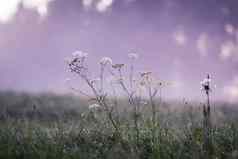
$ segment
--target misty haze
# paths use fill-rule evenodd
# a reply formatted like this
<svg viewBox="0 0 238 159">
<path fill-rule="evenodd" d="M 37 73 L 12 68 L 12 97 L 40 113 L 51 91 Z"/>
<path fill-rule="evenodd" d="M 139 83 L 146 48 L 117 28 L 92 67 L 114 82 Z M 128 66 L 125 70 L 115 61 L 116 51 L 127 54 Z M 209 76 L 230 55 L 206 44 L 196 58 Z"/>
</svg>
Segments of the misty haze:
<svg viewBox="0 0 238 159">
<path fill-rule="evenodd" d="M 238 2 L 234 0 L 106 0 L 0 0 L 0 159 L 13 158 L 67 159 L 80 158 L 91 159 L 95 158 L 142 159 L 238 159 L 238 153 L 238 46 Z"/>
</svg>

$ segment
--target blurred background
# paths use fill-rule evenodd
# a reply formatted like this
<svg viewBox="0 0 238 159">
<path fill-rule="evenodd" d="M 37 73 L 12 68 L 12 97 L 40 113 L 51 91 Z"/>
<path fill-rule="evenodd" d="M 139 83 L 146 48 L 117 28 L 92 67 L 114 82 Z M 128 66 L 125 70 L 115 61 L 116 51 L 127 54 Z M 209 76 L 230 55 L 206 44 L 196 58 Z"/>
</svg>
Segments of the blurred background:
<svg viewBox="0 0 238 159">
<path fill-rule="evenodd" d="M 50 92 L 63 94 L 71 92 L 64 80 L 71 75 L 67 71 L 64 59 L 69 56 L 76 50 L 81 50 L 89 53 L 88 62 L 92 74 L 98 75 L 98 62 L 102 56 L 111 57 L 115 63 L 128 63 L 127 54 L 133 52 L 141 55 L 136 65 L 138 71 L 144 71 L 151 70 L 160 80 L 171 81 L 176 85 L 167 88 L 164 92 L 165 98 L 178 99 L 199 100 L 203 97 L 200 88 L 200 82 L 207 74 L 211 74 L 213 87 L 212 98 L 218 101 L 237 102 L 238 98 L 238 21 L 238 0 L 9 0 L 11 1 L 1 0 L 0 5 L 0 91 L 11 90 L 33 93 Z M 79 81 L 78 86 L 82 86 Z"/>
</svg>

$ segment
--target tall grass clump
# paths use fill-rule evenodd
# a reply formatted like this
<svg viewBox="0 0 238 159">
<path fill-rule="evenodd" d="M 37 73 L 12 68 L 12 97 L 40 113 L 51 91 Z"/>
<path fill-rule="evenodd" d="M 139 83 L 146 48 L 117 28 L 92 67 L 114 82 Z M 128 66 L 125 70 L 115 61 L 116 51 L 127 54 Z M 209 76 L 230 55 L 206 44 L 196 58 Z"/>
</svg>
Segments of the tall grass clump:
<svg viewBox="0 0 238 159">
<path fill-rule="evenodd" d="M 152 72 L 148 71 L 142 72 L 135 72 L 135 63 L 138 58 L 137 54 L 133 53 L 127 54 L 130 61 L 128 65 L 121 63 L 113 63 L 111 58 L 107 57 L 103 57 L 99 62 L 100 70 L 98 76 L 93 78 L 86 63 L 87 54 L 79 51 L 72 54 L 74 55 L 67 61 L 70 71 L 77 74 L 87 85 L 90 89 L 92 93 L 79 90 L 76 91 L 89 98 L 90 101 L 95 101 L 89 108 L 95 108 L 103 110 L 106 114 L 114 129 L 117 134 L 121 134 L 121 124 L 120 120 L 117 115 L 118 101 L 117 101 L 119 97 L 122 97 L 121 94 L 125 94 L 128 101 L 128 106 L 132 107 L 133 114 L 132 117 L 134 125 L 133 130 L 135 134 L 131 136 L 133 136 L 135 141 L 138 146 L 140 142 L 141 128 L 142 124 L 144 124 L 146 124 L 151 131 L 151 143 L 156 144 L 158 138 L 156 130 L 158 130 L 159 123 L 157 114 L 158 108 L 158 101 L 156 105 L 156 97 L 162 86 L 164 86 L 164 83 L 153 76 Z M 151 116 L 143 123 L 142 122 L 141 118 L 143 115 L 141 111 L 145 105 L 151 105 Z M 110 80 L 106 81 L 105 75 L 108 75 Z"/>
<path fill-rule="evenodd" d="M 209 73 L 206 78 L 201 82 L 202 88 L 202 89 L 205 93 L 206 97 L 206 104 L 204 104 L 203 109 L 203 129 L 204 133 L 203 134 L 204 142 L 203 144 L 204 158 L 208 158 L 207 159 L 212 157 L 213 149 L 211 135 L 212 130 L 211 119 L 211 109 L 210 100 L 211 84 L 211 79 Z"/>
<path fill-rule="evenodd" d="M 34 95 L 27 95 L 28 98 L 18 98 L 26 95 L 15 95 L 7 93 L 3 96 L 0 92 L 0 102 L 10 108 L 8 111 L 2 111 L 3 107 L 1 107 L 1 113 L 8 117 L 0 120 L 0 158 L 6 158 L 13 159 L 18 158 L 33 159 L 65 159 L 72 158 L 93 159 L 97 158 L 101 159 L 108 158 L 129 159 L 133 158 L 148 159 L 156 159 L 160 158 L 167 159 L 204 159 L 205 154 L 204 137 L 204 126 L 203 105 L 200 107 L 198 103 L 168 102 L 159 103 L 160 107 L 159 111 L 156 113 L 159 118 L 157 124 L 155 136 L 157 140 L 153 141 L 152 131 L 151 108 L 149 104 L 140 109 L 141 116 L 138 118 L 139 126 L 139 138 L 137 142 L 133 118 L 133 109 L 123 109 L 130 107 L 128 100 L 122 99 L 118 99 L 119 106 L 120 136 L 115 135 L 115 130 L 105 113 L 98 108 L 91 110 L 86 103 L 85 99 L 82 103 L 82 99 L 77 100 L 63 96 L 43 95 L 37 97 Z M 211 113 L 211 123 L 214 119 L 214 114 L 219 122 L 213 125 L 211 130 L 212 150 L 212 155 L 208 157 L 214 159 L 237 159 L 238 155 L 238 131 L 237 118 L 229 115 L 233 113 L 238 113 L 238 109 L 227 104 L 225 108 L 223 106 L 216 104 L 216 112 Z M 36 104 L 36 111 L 42 115 L 37 115 L 33 118 L 27 114 L 32 111 L 31 107 L 32 103 Z M 14 116 L 14 107 L 17 107 L 15 100 L 22 109 L 16 108 L 22 116 Z M 59 105 L 58 100 L 66 104 L 66 107 Z M 57 118 L 49 116 L 54 116 L 50 111 L 57 113 Z M 78 109 L 78 105 L 72 106 L 70 104 L 77 103 L 81 109 Z M 20 99 L 25 99 L 22 103 Z M 45 109 L 50 106 L 50 109 Z"/>
<path fill-rule="evenodd" d="M 165 82 L 155 78 L 154 72 L 148 71 L 137 71 L 136 63 L 139 57 L 136 53 L 129 53 L 128 58 L 129 64 L 121 63 L 115 63 L 110 57 L 104 57 L 98 61 L 99 72 L 91 72 L 88 63 L 88 54 L 77 51 L 67 61 L 67 67 L 70 72 L 79 79 L 82 87 L 77 88 L 74 80 L 67 80 L 70 87 L 74 92 L 78 92 L 80 96 L 69 95 L 41 94 L 34 94 L 7 92 L 0 92 L 0 159 L 96 159 L 210 159 L 238 159 L 238 129 L 237 118 L 238 110 L 235 104 L 231 106 L 227 103 L 216 103 L 216 110 L 211 112 L 211 92 L 212 88 L 210 74 L 201 82 L 203 94 L 205 95 L 205 103 L 191 102 L 185 99 L 174 101 L 168 101 L 162 100 L 161 91 L 165 88 L 170 85 L 170 82 Z"/>
</svg>

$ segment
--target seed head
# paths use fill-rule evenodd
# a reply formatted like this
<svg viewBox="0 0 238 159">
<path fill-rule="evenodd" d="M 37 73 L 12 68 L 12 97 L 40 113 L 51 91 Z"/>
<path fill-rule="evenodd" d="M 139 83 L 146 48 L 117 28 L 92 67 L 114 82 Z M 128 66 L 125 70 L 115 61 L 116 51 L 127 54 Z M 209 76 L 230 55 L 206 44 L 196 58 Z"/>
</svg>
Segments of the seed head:
<svg viewBox="0 0 238 159">
<path fill-rule="evenodd" d="M 210 86 L 211 80 L 209 73 L 205 79 L 202 79 L 204 80 L 200 82 L 200 83 L 202 87 L 201 89 L 204 90 L 208 95 L 209 90 L 210 92 L 211 90 Z"/>
<path fill-rule="evenodd" d="M 153 73 L 151 72 L 142 72 L 140 73 L 141 77 L 147 77 Z"/>
<path fill-rule="evenodd" d="M 100 105 L 96 103 L 89 105 L 89 109 L 95 109 L 100 108 Z"/>
<path fill-rule="evenodd" d="M 80 51 L 74 51 L 76 52 L 72 53 L 72 57 L 67 59 L 66 61 L 70 71 L 76 73 L 80 75 L 84 75 L 87 71 L 88 70 L 84 63 L 85 59 L 86 58 L 88 54 Z"/>
<path fill-rule="evenodd" d="M 86 58 L 88 55 L 89 54 L 81 51 L 76 51 L 72 53 L 73 57 L 76 58 Z"/>
<path fill-rule="evenodd" d="M 112 65 L 112 59 L 108 57 L 104 57 L 100 60 L 100 64 L 105 66 L 105 65 L 109 64 Z"/>
<path fill-rule="evenodd" d="M 111 66 L 115 69 L 120 69 L 126 65 L 124 64 L 115 64 Z"/>
</svg>

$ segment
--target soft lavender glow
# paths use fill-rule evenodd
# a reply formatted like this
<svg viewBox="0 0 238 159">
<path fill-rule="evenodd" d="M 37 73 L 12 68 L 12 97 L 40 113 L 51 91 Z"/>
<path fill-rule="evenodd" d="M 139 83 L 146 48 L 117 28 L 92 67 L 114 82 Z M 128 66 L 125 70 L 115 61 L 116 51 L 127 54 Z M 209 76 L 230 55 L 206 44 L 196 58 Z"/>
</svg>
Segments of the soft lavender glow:
<svg viewBox="0 0 238 159">
<path fill-rule="evenodd" d="M 89 53 L 89 63 L 92 74 L 98 70 L 99 60 L 103 57 L 109 57 L 117 63 L 130 62 L 126 54 L 134 52 L 138 53 L 140 57 L 136 66 L 137 70 L 152 70 L 161 80 L 171 81 L 177 84 L 164 92 L 167 97 L 180 99 L 184 97 L 192 99 L 201 98 L 200 81 L 207 73 L 211 74 L 212 80 L 217 87 L 213 92 L 213 97 L 219 100 L 227 99 L 231 101 L 238 99 L 237 71 L 238 53 L 238 23 L 237 19 L 238 11 L 238 2 L 234 0 L 222 0 L 218 2 L 210 0 L 184 0 L 180 1 L 170 0 L 53 0 L 35 0 L 15 0 L 13 4 L 0 2 L 0 90 L 8 89 L 38 92 L 43 91 L 52 91 L 62 93 L 70 91 L 65 83 L 65 79 L 69 76 L 65 68 L 64 59 L 76 50 L 82 50 Z"/>
</svg>

